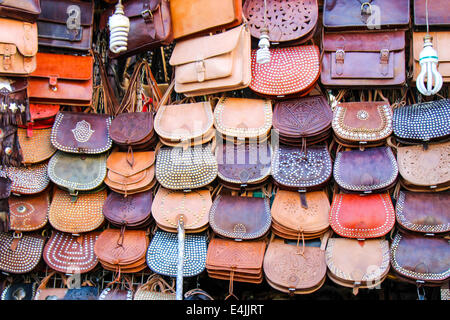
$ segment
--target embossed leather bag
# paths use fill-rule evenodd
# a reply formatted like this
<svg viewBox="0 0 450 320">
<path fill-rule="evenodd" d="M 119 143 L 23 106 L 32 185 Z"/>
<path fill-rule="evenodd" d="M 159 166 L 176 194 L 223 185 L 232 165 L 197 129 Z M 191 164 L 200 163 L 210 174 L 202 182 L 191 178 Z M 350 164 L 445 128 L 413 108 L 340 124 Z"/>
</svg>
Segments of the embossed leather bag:
<svg viewBox="0 0 450 320">
<path fill-rule="evenodd" d="M 157 192 L 151 207 L 153 216 L 159 228 L 165 231 L 176 233 L 178 225 L 180 219 L 182 219 L 184 229 L 186 233 L 196 233 L 204 231 L 208 228 L 209 218 L 209 214 L 212 203 L 210 190 L 204 189 L 193 190 L 187 193 L 180 191 L 170 190 L 160 187 Z"/>
<path fill-rule="evenodd" d="M 416 104 L 395 108 L 393 114 L 393 131 L 397 141 L 409 144 L 413 143 L 417 144 L 426 142 L 441 141 L 447 140 L 450 136 L 450 99 L 442 99 L 440 100 Z"/>
<path fill-rule="evenodd" d="M 47 265 L 53 270 L 67 274 L 87 273 L 95 268 L 98 264 L 98 260 L 94 252 L 94 246 L 100 232 L 96 231 L 85 233 L 78 236 L 74 236 L 70 234 L 53 230 L 50 238 L 45 245 L 43 253 L 43 258 Z"/>
<path fill-rule="evenodd" d="M 288 2 L 280 0 L 270 0 L 265 3 L 264 0 L 246 0 L 243 6 L 243 12 L 249 23 L 250 31 L 252 36 L 259 39 L 263 28 L 267 28 L 269 32 L 269 38 L 271 42 L 286 42 L 293 41 L 297 44 L 303 43 L 309 40 L 313 37 L 317 25 L 319 12 L 317 0 L 296 0 Z"/>
<path fill-rule="evenodd" d="M 45 240 L 42 236 L 34 234 L 25 234 L 18 238 L 11 233 L 2 232 L 0 235 L 0 270 L 4 272 L 15 274 L 24 274 L 32 271 L 38 264 L 41 258 Z"/>
<path fill-rule="evenodd" d="M 239 26 L 242 22 L 242 0 L 197 0 L 193 1 L 179 0 L 170 0 L 170 9 L 172 20 L 173 35 L 175 39 L 186 37 L 197 36 L 212 33 L 234 27 Z"/>
<path fill-rule="evenodd" d="M 327 195 L 323 190 L 301 193 L 279 189 L 276 193 L 271 209 L 272 221 L 272 233 L 284 239 L 295 240 L 300 240 L 300 238 L 307 240 L 318 238 L 329 229 L 329 217 L 330 203 Z"/>
<path fill-rule="evenodd" d="M 91 56 L 81 56 L 61 54 L 39 52 L 36 56 L 37 67 L 29 78 L 29 88 L 28 93 L 31 103 L 72 105 L 81 106 L 90 106 L 92 101 L 93 85 L 93 68 L 94 58 Z"/>
<path fill-rule="evenodd" d="M 48 175 L 51 181 L 53 182 L 61 188 L 68 190 L 71 195 L 75 196 L 80 192 L 88 192 L 101 188 L 107 172 L 106 167 L 106 154 L 90 155 L 72 154 L 59 151 L 52 156 L 49 162 L 48 169 Z"/>
<path fill-rule="evenodd" d="M 148 278 L 147 282 L 139 286 L 134 296 L 133 300 L 176 300 L 175 290 L 165 281 L 163 277 L 157 274 L 153 274 Z"/>
<path fill-rule="evenodd" d="M 237 144 L 226 142 L 218 144 L 215 153 L 218 165 L 218 177 L 221 183 L 229 189 L 242 191 L 259 189 L 270 181 L 272 149 L 268 141 L 261 143 L 253 143 Z"/>
<path fill-rule="evenodd" d="M 396 206 L 396 219 L 398 226 L 405 231 L 414 233 L 420 235 L 433 236 L 431 235 L 442 236 L 447 235 L 450 231 L 450 217 L 448 214 L 448 209 L 450 206 L 450 193 L 446 192 L 432 193 L 425 193 L 404 191 L 400 191 Z"/>
<path fill-rule="evenodd" d="M 95 243 L 94 251 L 103 268 L 107 270 L 124 273 L 133 273 L 141 271 L 146 267 L 145 255 L 149 244 L 149 240 L 145 230 L 109 229 L 105 229 L 100 235 Z"/>
<path fill-rule="evenodd" d="M 380 147 L 368 148 L 363 151 L 359 150 L 342 151 L 337 153 L 333 172 L 334 178 L 339 187 L 347 192 L 356 192 L 363 193 L 382 192 L 392 188 L 396 182 L 398 174 L 398 166 L 394 155 L 390 147 Z"/>
<path fill-rule="evenodd" d="M 23 125 L 30 121 L 30 110 L 27 92 L 28 82 L 27 78 L 8 78 L 0 77 L 0 103 L 1 107 L 0 112 L 0 122 L 2 126 L 9 125 Z"/>
<path fill-rule="evenodd" d="M 103 207 L 103 214 L 108 221 L 115 226 L 120 227 L 125 226 L 128 228 L 139 228 L 146 227 L 151 221 L 151 212 L 153 196 L 152 191 L 148 191 L 140 192 L 135 194 L 127 195 L 126 197 L 122 194 L 111 191 L 105 201 Z"/>
<path fill-rule="evenodd" d="M 287 145 L 311 145 L 327 140 L 331 133 L 331 123 L 333 114 L 325 96 L 309 96 L 307 97 L 292 100 L 280 101 L 275 104 L 273 115 L 273 128 L 278 131 L 280 142 Z"/>
<path fill-rule="evenodd" d="M 320 72 L 320 65 L 319 48 L 314 45 L 305 45 L 301 46 L 297 46 L 281 48 L 269 48 L 270 52 L 271 58 L 269 63 L 263 64 L 256 63 L 256 49 L 252 49 L 251 54 L 251 81 L 249 87 L 251 90 L 260 95 L 274 97 L 304 96 L 310 92 L 319 78 Z"/>
<path fill-rule="evenodd" d="M 405 29 L 409 27 L 410 19 L 410 5 L 408 0 L 399 0 L 395 1 L 383 0 L 370 0 L 365 2 L 356 0 L 325 0 L 323 10 L 323 23 L 326 28 L 332 29 L 379 28 L 401 28 Z"/>
<path fill-rule="evenodd" d="M 234 141 L 236 139 L 239 141 L 253 140 L 264 141 L 270 136 L 270 130 L 272 127 L 272 105 L 270 100 L 257 99 L 235 98 L 223 97 L 218 102 L 214 110 L 214 125 L 217 130 L 225 139 Z"/>
<path fill-rule="evenodd" d="M 73 197 L 66 191 L 56 188 L 55 189 L 49 211 L 49 221 L 53 228 L 62 232 L 77 234 L 93 231 L 102 225 L 104 221 L 104 217 L 102 213 L 102 208 L 107 195 L 106 189 L 94 193 L 80 194 L 77 196 L 76 201 L 73 201 Z"/>
<path fill-rule="evenodd" d="M 25 195 L 36 194 L 41 192 L 45 190 L 49 184 L 50 180 L 48 174 L 48 162 L 46 161 L 41 163 L 32 165 L 25 167 L 5 167 L 2 169 L 0 169 L 0 176 L 9 178 L 12 182 L 11 191 L 12 193 Z"/>
<path fill-rule="evenodd" d="M 122 113 L 118 115 L 112 120 L 110 130 L 110 136 L 114 143 L 124 150 L 131 146 L 132 150 L 144 150 L 156 143 L 156 137 L 153 125 L 153 114 L 149 112 L 131 112 L 129 113 Z"/>
<path fill-rule="evenodd" d="M 14 0 L 3 0 L 0 5 L 0 17 L 10 18 L 18 20 L 25 21 L 30 23 L 34 23 L 38 17 L 41 12 L 40 0 L 24 0 L 20 1 Z"/>
<path fill-rule="evenodd" d="M 42 10 L 37 22 L 38 26 L 39 46 L 63 49 L 88 51 L 91 49 L 93 32 L 94 14 L 94 1 L 64 0 L 41 0 L 41 6 Z"/>
<path fill-rule="evenodd" d="M 450 34 L 445 31 L 440 32 L 438 31 L 436 32 L 429 32 L 432 38 L 433 48 L 438 52 L 439 56 L 439 63 L 436 68 L 443 78 L 444 83 L 450 83 L 450 55 L 447 49 L 450 45 Z M 415 82 L 417 78 L 421 71 L 420 62 L 420 53 L 423 49 L 424 39 L 426 32 L 413 32 L 413 56 L 414 60 L 413 65 L 413 81 Z M 450 17 L 449 15 L 447 23 L 450 24 Z M 430 4 L 435 2 L 433 1 L 429 1 Z"/>
<path fill-rule="evenodd" d="M 321 81 L 323 85 L 332 87 L 335 86 L 357 87 L 380 86 L 388 86 L 401 85 L 405 83 L 406 76 L 405 57 L 405 31 L 361 31 L 359 32 L 346 32 L 326 33 L 322 39 L 323 53 L 323 57 L 321 67 Z M 358 1 L 352 1 L 358 4 Z"/>
<path fill-rule="evenodd" d="M 251 80 L 250 43 L 250 33 L 248 28 L 244 25 L 237 27 L 219 34 L 198 37 L 177 42 L 169 62 L 171 66 L 175 68 L 175 92 L 182 93 L 187 96 L 196 96 L 246 88 L 249 84 Z"/>
<path fill-rule="evenodd" d="M 9 204 L 9 229 L 18 232 L 26 232 L 38 230 L 44 227 L 48 220 L 48 214 L 50 202 L 49 190 L 46 190 L 38 194 L 27 196 L 23 195 L 19 197 L 12 195 L 8 198 Z"/>
<path fill-rule="evenodd" d="M 0 35 L 0 75 L 23 76 L 27 76 L 33 72 L 37 66 L 37 60 L 36 56 L 38 51 L 37 31 L 37 24 L 10 19 L 0 18 L 0 30 L 8 30 L 8 32 L 2 32 Z"/>
<path fill-rule="evenodd" d="M 421 0 L 414 0 L 414 22 L 415 26 L 424 26 L 427 24 L 426 19 L 426 9 L 428 9 L 428 24 L 431 26 L 448 26 L 450 23 L 450 14 L 448 10 L 443 10 L 447 4 L 446 0 L 435 0 L 431 1 Z M 428 8 L 425 6 L 428 5 Z"/>
<path fill-rule="evenodd" d="M 22 152 L 23 157 L 22 164 L 28 165 L 42 162 L 47 160 L 56 152 L 56 148 L 52 144 L 50 139 L 51 133 L 51 128 L 45 129 L 33 129 L 33 134 L 30 138 L 27 133 L 27 129 L 19 128 L 18 127 L 17 132 L 19 142 Z"/>
<path fill-rule="evenodd" d="M 378 238 L 384 236 L 391 231 L 395 223 L 395 211 L 390 197 L 388 193 L 373 194 L 361 196 L 356 194 L 334 194 L 330 212 L 330 225 L 334 232 L 343 237 L 348 238 L 355 238 L 359 240 L 374 238 Z"/>
<path fill-rule="evenodd" d="M 341 286 L 353 288 L 353 294 L 356 295 L 360 288 L 372 288 L 381 284 L 385 279 L 390 269 L 389 244 L 388 240 L 374 239 L 366 240 L 362 243 L 355 239 L 333 238 L 328 240 L 325 256 L 328 269 L 327 274 L 332 281 Z"/>
<path fill-rule="evenodd" d="M 397 233 L 391 246 L 391 251 L 390 256 L 392 268 L 400 280 L 422 286 L 440 286 L 448 281 L 450 277 L 450 253 L 448 240 L 436 237 L 427 237 L 416 235 Z"/>
<path fill-rule="evenodd" d="M 250 240 L 264 237 L 269 230 L 271 223 L 270 202 L 268 198 L 245 197 L 229 195 L 223 195 L 219 194 L 215 199 L 209 213 L 209 221 L 213 231 L 218 235 L 236 240 Z"/>
<path fill-rule="evenodd" d="M 209 143 L 201 146 L 196 146 L 188 149 L 164 147 L 159 150 L 156 160 L 156 180 L 165 188 L 175 190 L 188 190 L 197 188 L 201 188 L 211 183 L 217 176 L 218 166 L 217 161 L 212 152 Z"/>
<path fill-rule="evenodd" d="M 332 174 L 332 163 L 330 155 L 326 145 L 319 144 L 307 147 L 306 150 L 302 150 L 298 147 L 280 145 L 274 147 L 274 153 L 272 159 L 272 175 L 275 184 L 282 189 L 305 192 L 320 189 L 328 182 Z"/>
</svg>

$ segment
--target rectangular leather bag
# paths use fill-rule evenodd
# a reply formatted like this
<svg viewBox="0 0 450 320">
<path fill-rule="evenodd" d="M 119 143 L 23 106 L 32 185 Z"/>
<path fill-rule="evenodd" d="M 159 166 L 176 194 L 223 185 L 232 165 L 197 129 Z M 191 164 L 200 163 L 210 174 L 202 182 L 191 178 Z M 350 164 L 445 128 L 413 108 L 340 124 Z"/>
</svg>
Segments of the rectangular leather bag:
<svg viewBox="0 0 450 320">
<path fill-rule="evenodd" d="M 390 31 L 380 32 L 360 31 L 362 32 L 329 33 L 325 33 L 323 40 L 323 55 L 321 75 L 321 83 L 327 86 L 354 86 L 358 87 L 403 85 L 405 81 L 405 31 Z"/>
<path fill-rule="evenodd" d="M 441 31 L 439 32 L 430 32 L 432 39 L 433 47 L 438 53 L 439 60 L 438 69 L 439 72 L 442 76 L 444 83 L 450 83 L 450 52 L 448 49 L 450 46 L 450 31 Z M 413 60 L 414 58 L 413 67 L 414 72 L 413 81 L 415 82 L 421 70 L 419 61 L 420 53 L 423 48 L 423 39 L 427 32 L 413 32 Z"/>
<path fill-rule="evenodd" d="M 450 12 L 448 9 L 448 0 L 414 0 L 414 24 L 417 26 L 426 26 L 426 5 L 428 1 L 428 24 L 431 26 L 446 26 L 450 25 Z"/>
<path fill-rule="evenodd" d="M 89 106 L 92 100 L 93 82 L 93 64 L 94 60 L 92 56 L 77 56 L 39 52 L 37 55 L 37 60 L 38 68 L 30 75 L 29 82 L 29 97 L 31 102 L 36 103 L 60 104 L 82 106 Z"/>
<path fill-rule="evenodd" d="M 0 2 L 0 17 L 4 17 L 27 22 L 34 23 L 41 12 L 40 0 L 4 0 Z"/>
<path fill-rule="evenodd" d="M 205 34 L 216 31 L 234 27 L 242 23 L 242 0 L 170 0 L 170 10 L 172 18 L 173 36 L 177 39 L 188 36 Z"/>
<path fill-rule="evenodd" d="M 241 89 L 247 87 L 251 80 L 251 48 L 250 33 L 248 29 L 244 24 L 228 31 L 218 34 L 205 36 L 177 42 L 169 62 L 171 66 L 175 68 L 175 91 L 190 96 L 195 96 Z"/>
<path fill-rule="evenodd" d="M 410 4 L 409 0 L 371 0 L 367 1 L 351 0 L 325 0 L 323 8 L 323 23 L 325 28 L 343 29 L 368 28 L 403 28 L 408 28 L 410 21 Z"/>
<path fill-rule="evenodd" d="M 93 25 L 94 3 L 91 1 L 67 0 L 41 0 L 41 5 L 42 11 L 37 21 L 38 25 L 39 45 L 45 47 L 49 47 L 66 49 L 87 51 L 91 49 L 93 30 Z"/>
</svg>

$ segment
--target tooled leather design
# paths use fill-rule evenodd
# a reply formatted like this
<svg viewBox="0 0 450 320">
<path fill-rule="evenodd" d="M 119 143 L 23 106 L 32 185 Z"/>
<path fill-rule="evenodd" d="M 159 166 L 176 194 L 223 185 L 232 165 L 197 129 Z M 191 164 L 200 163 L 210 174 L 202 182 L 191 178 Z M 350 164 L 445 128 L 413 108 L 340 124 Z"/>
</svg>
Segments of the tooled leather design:
<svg viewBox="0 0 450 320">
<path fill-rule="evenodd" d="M 108 220 L 114 223 L 126 225 L 133 225 L 140 222 L 146 221 L 151 213 L 152 202 L 153 198 L 151 191 L 147 191 L 129 195 L 125 197 L 121 194 L 112 191 L 108 196 L 103 207 L 103 213 Z"/>
<path fill-rule="evenodd" d="M 269 36 L 270 40 L 275 42 L 282 41 L 289 41 L 301 38 L 313 30 L 317 22 L 318 16 L 318 5 L 317 0 L 296 0 L 287 2 L 283 0 L 269 0 L 267 3 L 267 21 L 269 32 Z M 249 22 L 251 34 L 254 38 L 259 38 L 260 34 L 260 30 L 264 27 L 264 0 L 248 0 L 244 3 L 243 10 L 245 15 Z"/>
<path fill-rule="evenodd" d="M 37 230 L 44 226 L 48 222 L 49 199 L 48 193 L 43 194 L 39 194 L 36 196 L 20 196 L 22 197 L 11 196 L 9 199 L 10 229 L 18 231 L 28 231 Z"/>
<path fill-rule="evenodd" d="M 113 141 L 117 143 L 126 144 L 132 144 L 140 141 L 150 135 L 153 129 L 153 117 L 151 113 L 147 112 L 135 112 L 131 113 L 125 113 L 117 115 L 111 123 L 110 132 L 110 136 Z"/>
<path fill-rule="evenodd" d="M 231 240 L 213 238 L 208 248 L 207 266 L 220 267 L 224 269 L 247 268 L 257 269 L 262 268 L 264 253 L 266 246 L 265 241 L 238 242 Z"/>
</svg>

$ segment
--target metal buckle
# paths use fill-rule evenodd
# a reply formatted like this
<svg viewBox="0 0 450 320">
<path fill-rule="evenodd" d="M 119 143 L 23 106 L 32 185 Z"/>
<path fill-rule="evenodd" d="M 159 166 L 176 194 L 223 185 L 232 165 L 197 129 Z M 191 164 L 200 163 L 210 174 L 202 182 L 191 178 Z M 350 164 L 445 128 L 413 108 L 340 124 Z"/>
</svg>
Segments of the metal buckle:
<svg viewBox="0 0 450 320">
<path fill-rule="evenodd" d="M 370 2 L 365 2 L 361 4 L 361 15 L 372 15 L 372 8 Z"/>
<path fill-rule="evenodd" d="M 145 19 L 143 20 L 153 20 L 153 14 L 151 10 L 150 9 L 146 9 L 141 12 L 141 16 Z"/>
<path fill-rule="evenodd" d="M 23 235 L 22 232 L 14 232 L 13 234 L 13 238 L 16 239 L 21 239 Z"/>
<path fill-rule="evenodd" d="M 387 49 L 381 49 L 380 52 L 380 63 L 387 64 L 389 61 L 389 50 Z"/>
<path fill-rule="evenodd" d="M 336 62 L 343 63 L 345 59 L 345 51 L 342 49 L 337 49 L 335 55 L 336 53 Z"/>
</svg>

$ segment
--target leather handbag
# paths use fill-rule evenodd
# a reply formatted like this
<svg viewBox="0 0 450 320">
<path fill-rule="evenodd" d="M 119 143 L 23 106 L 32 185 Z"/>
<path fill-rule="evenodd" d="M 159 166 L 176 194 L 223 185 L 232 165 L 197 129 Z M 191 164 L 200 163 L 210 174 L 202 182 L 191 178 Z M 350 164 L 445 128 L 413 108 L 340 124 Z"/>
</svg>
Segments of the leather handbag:
<svg viewBox="0 0 450 320">
<path fill-rule="evenodd" d="M 447 213 L 450 205 L 450 193 L 446 192 L 434 193 L 424 193 L 418 192 L 400 191 L 396 205 L 396 220 L 400 228 L 405 231 L 413 233 L 417 235 L 434 236 L 446 236 L 450 231 L 450 217 Z"/>
<path fill-rule="evenodd" d="M 353 294 L 356 296 L 360 288 L 373 288 L 379 286 L 386 278 L 390 268 L 390 260 L 389 243 L 387 240 L 377 239 L 366 240 L 362 243 L 355 239 L 333 238 L 328 240 L 325 256 L 326 262 L 328 269 L 327 274 L 329 279 L 341 286 L 348 287 L 353 289 Z"/>
<path fill-rule="evenodd" d="M 27 133 L 27 129 L 19 128 L 18 127 L 17 132 L 18 138 L 23 157 L 22 163 L 25 165 L 28 165 L 42 162 L 48 160 L 56 152 L 56 148 L 52 145 L 50 137 L 51 135 L 51 128 L 45 129 L 33 129 L 33 134 L 30 138 Z"/>
<path fill-rule="evenodd" d="M 98 300 L 133 300 L 133 287 L 131 281 L 128 277 L 124 277 L 126 280 L 126 284 L 122 283 L 116 283 L 110 282 L 105 289 L 103 289 L 98 298 Z"/>
<path fill-rule="evenodd" d="M 5 126 L 0 126 L 0 165 L 3 167 L 7 166 L 14 167 L 20 167 L 23 160 L 23 153 L 21 149 L 17 133 L 17 127 L 13 125 L 7 125 Z"/>
<path fill-rule="evenodd" d="M 60 275 L 63 287 L 57 288 L 47 288 L 48 283 L 52 277 L 58 274 L 53 270 L 47 276 L 43 278 L 38 288 L 35 296 L 33 300 L 97 300 L 98 294 L 98 288 L 93 286 L 88 282 L 83 283 L 79 288 L 70 288 L 67 277 L 61 273 Z"/>
<path fill-rule="evenodd" d="M 218 167 L 217 161 L 212 152 L 210 143 L 201 146 L 197 146 L 184 150 L 180 148 L 163 147 L 159 151 L 156 158 L 156 178 L 162 187 L 173 190 L 188 190 L 205 187 L 213 181 L 217 177 Z"/>
<path fill-rule="evenodd" d="M 129 152 L 121 152 L 114 150 L 108 157 L 106 164 L 108 170 L 104 182 L 113 191 L 126 195 L 146 191 L 152 188 L 156 182 L 155 178 L 155 168 L 154 164 L 155 160 L 155 153 L 152 151 L 145 151 L 133 152 L 130 158 Z"/>
<path fill-rule="evenodd" d="M 11 195 L 8 200 L 9 204 L 9 229 L 18 232 L 26 232 L 38 230 L 42 228 L 47 224 L 50 199 L 49 191 L 47 190 L 35 195 L 19 196 Z"/>
<path fill-rule="evenodd" d="M 176 300 L 176 296 L 175 291 L 172 286 L 169 285 L 163 278 L 163 277 L 157 274 L 152 274 L 145 283 L 139 286 L 135 293 L 133 300 Z"/>
<path fill-rule="evenodd" d="M 343 32 L 325 33 L 322 40 L 323 56 L 321 67 L 321 81 L 323 85 L 331 87 L 339 86 L 344 87 L 396 86 L 404 85 L 406 77 L 405 52 L 405 31 L 373 31 Z"/>
<path fill-rule="evenodd" d="M 447 49 L 450 44 L 450 35 L 448 31 L 436 32 L 431 32 L 429 33 L 432 38 L 433 48 L 438 52 L 439 58 L 439 63 L 437 66 L 437 71 L 441 74 L 444 83 L 450 83 L 450 55 Z M 413 38 L 412 42 L 413 48 L 413 81 L 415 82 L 417 78 L 421 71 L 420 62 L 420 53 L 423 49 L 424 39 L 426 32 L 413 32 Z M 450 24 L 450 15 L 448 19 L 448 24 Z"/>
<path fill-rule="evenodd" d="M 301 192 L 318 190 L 323 188 L 330 179 L 332 174 L 332 161 L 326 145 L 321 144 L 310 146 L 303 150 L 298 147 L 280 145 L 274 147 L 274 151 L 272 159 L 272 176 L 275 184 L 282 189 Z"/>
<path fill-rule="evenodd" d="M 382 237 L 391 231 L 395 223 L 395 211 L 390 197 L 388 193 L 379 193 L 377 194 L 365 195 L 363 196 L 355 194 L 335 194 L 331 205 L 330 216 L 330 225 L 334 232 L 343 237 L 348 238 L 355 238 L 359 240 Z"/>
<path fill-rule="evenodd" d="M 393 110 L 393 132 L 397 141 L 407 144 L 415 144 L 432 142 L 445 141 L 450 137 L 450 99 L 439 100 L 398 107 Z"/>
<path fill-rule="evenodd" d="M 10 283 L 6 285 L 1 294 L 1 300 L 33 300 L 37 290 L 38 284 L 37 282 L 32 282 L 30 283 Z"/>
<path fill-rule="evenodd" d="M 128 57 L 141 52 L 145 52 L 163 45 L 168 45 L 173 41 L 172 22 L 170 11 L 170 3 L 166 0 L 129 0 L 123 1 L 124 13 L 129 19 L 130 24 L 128 36 L 127 50 L 118 54 L 108 51 L 109 58 Z M 115 5 L 102 12 L 100 25 L 101 29 L 108 29 L 108 20 L 115 10 Z"/>
<path fill-rule="evenodd" d="M 197 96 L 247 88 L 252 78 L 251 71 L 250 52 L 251 48 L 250 33 L 246 25 L 242 25 L 219 34 L 198 37 L 191 39 L 182 40 L 176 43 L 169 62 L 175 71 L 175 92 L 182 93 L 187 96 Z"/>
<path fill-rule="evenodd" d="M 173 35 L 175 40 L 185 37 L 199 36 L 235 27 L 242 23 L 242 0 L 197 0 L 193 1 L 179 0 L 170 0 L 170 9 L 172 20 Z"/>
<path fill-rule="evenodd" d="M 54 123 L 56 115 L 58 114 L 60 107 L 59 105 L 51 105 L 33 104 L 29 104 L 30 115 L 30 119 L 26 123 L 22 125 L 18 125 L 19 128 L 27 129 L 27 137 L 33 137 L 33 129 L 51 129 Z"/>
<path fill-rule="evenodd" d="M 102 213 L 102 208 L 107 196 L 107 193 L 105 189 L 94 193 L 83 194 L 79 194 L 75 202 L 73 198 L 67 191 L 55 188 L 49 211 L 49 221 L 53 228 L 62 232 L 74 234 L 78 234 L 93 231 L 102 225 L 104 221 L 104 217 Z"/>
<path fill-rule="evenodd" d="M 137 228 L 147 227 L 151 220 L 153 198 L 153 194 L 150 190 L 148 191 L 140 192 L 135 194 L 127 195 L 126 197 L 122 194 L 111 191 L 108 195 L 103 206 L 103 214 L 108 222 L 117 227 L 125 226 L 128 228 Z"/>
<path fill-rule="evenodd" d="M 325 28 L 330 29 L 345 29 L 368 28 L 370 29 L 401 28 L 405 29 L 409 27 L 410 19 L 410 5 L 408 0 L 399 0 L 395 1 L 383 0 L 371 0 L 363 2 L 356 0 L 325 0 L 323 10 L 323 23 Z"/>
<path fill-rule="evenodd" d="M 450 253 L 448 240 L 443 238 L 397 233 L 391 245 L 390 259 L 393 270 L 400 280 L 410 283 L 415 284 L 419 287 L 424 286 L 441 286 L 449 281 L 450 275 Z"/>
<path fill-rule="evenodd" d="M 41 12 L 40 0 L 27 0 L 23 1 L 11 0 L 4 0 L 0 5 L 0 17 L 9 18 L 17 20 L 26 21 L 24 22 L 34 23 L 38 17 Z"/>
<path fill-rule="evenodd" d="M 82 235 L 76 236 L 55 230 L 53 230 L 50 238 L 45 245 L 43 253 L 43 258 L 47 265 L 53 270 L 67 274 L 81 274 L 86 273 L 94 269 L 98 264 L 98 260 L 94 252 L 94 246 L 100 232 L 96 231 L 80 234 Z"/>
<path fill-rule="evenodd" d="M 212 201 L 210 190 L 204 189 L 193 190 L 187 193 L 180 191 L 170 190 L 160 187 L 157 192 L 151 207 L 152 214 L 158 227 L 164 231 L 176 233 L 179 221 L 182 220 L 185 233 L 196 233 L 204 231 L 208 228 L 210 207 L 211 209 Z"/>
<path fill-rule="evenodd" d="M 107 270 L 123 273 L 133 273 L 142 271 L 146 266 L 145 254 L 149 244 L 149 240 L 145 230 L 109 229 L 105 229 L 98 237 L 94 247 L 94 251 L 103 268 Z"/>
<path fill-rule="evenodd" d="M 0 56 L 1 60 L 0 67 L 0 75 L 15 76 L 27 76 L 33 72 L 37 66 L 37 60 L 36 56 L 38 51 L 37 24 L 4 18 L 0 18 L 0 30 L 8 30 L 8 32 L 2 32 L 0 35 Z"/>
<path fill-rule="evenodd" d="M 398 166 L 394 155 L 390 147 L 384 146 L 380 147 L 368 148 L 362 151 L 358 150 L 341 151 L 337 153 L 334 165 L 333 174 L 335 180 L 339 187 L 347 192 L 369 193 L 386 191 L 394 186 L 397 180 L 398 172 Z"/>
<path fill-rule="evenodd" d="M 158 274 L 173 277 L 177 277 L 178 269 L 178 250 L 179 246 L 178 241 L 178 235 L 175 233 L 157 230 L 151 241 L 147 251 L 146 258 L 147 264 L 152 271 Z M 184 256 L 182 272 L 182 277 L 192 277 L 200 274 L 205 270 L 208 241 L 205 233 L 196 233 L 194 234 L 186 234 L 184 242 Z"/>
<path fill-rule="evenodd" d="M 310 92 L 319 78 L 320 72 L 320 55 L 319 48 L 315 45 L 304 45 L 302 46 L 297 46 L 281 48 L 270 48 L 270 62 L 265 64 L 260 64 L 256 62 L 256 49 L 252 49 L 251 54 L 251 81 L 249 85 L 250 89 L 259 95 L 277 98 L 287 98 L 297 96 L 304 96 Z"/>
<path fill-rule="evenodd" d="M 28 93 L 30 102 L 42 104 L 58 104 L 80 106 L 90 106 L 92 102 L 93 86 L 93 66 L 94 60 L 92 56 L 81 56 L 62 54 L 39 52 L 36 56 L 37 68 L 29 75 L 29 88 Z"/>
<path fill-rule="evenodd" d="M 127 113 L 123 113 L 119 114 L 112 120 L 109 132 L 112 141 L 122 150 L 126 150 L 130 148 L 136 151 L 147 150 L 156 144 L 157 138 L 153 126 L 153 114 L 150 112 L 131 112 Z"/>
<path fill-rule="evenodd" d="M 270 100 L 223 97 L 218 102 L 214 110 L 214 125 L 218 132 L 227 140 L 242 142 L 247 140 L 261 142 L 266 140 L 270 135 L 270 131 L 272 127 L 272 105 Z"/>
<path fill-rule="evenodd" d="M 329 228 L 329 220 L 330 202 L 325 191 L 322 190 L 303 193 L 279 189 L 276 193 L 271 207 L 272 225 L 272 233 L 284 239 L 293 240 L 301 240 L 299 239 L 309 240 L 321 237 Z"/>
<path fill-rule="evenodd" d="M 273 127 L 278 134 L 280 143 L 294 146 L 303 145 L 301 146 L 316 144 L 328 139 L 331 133 L 331 123 L 333 114 L 329 104 L 324 96 L 321 95 L 317 96 L 310 96 L 297 99 L 282 101 L 278 101 L 275 105 L 273 113 Z"/>
<path fill-rule="evenodd" d="M 270 182 L 272 149 L 270 145 L 267 141 L 262 143 L 252 143 L 236 144 L 228 142 L 218 144 L 215 153 L 216 158 L 218 165 L 218 176 L 220 183 L 228 189 L 242 191 L 259 189 Z"/>
<path fill-rule="evenodd" d="M 428 12 L 428 24 L 431 26 L 448 26 L 450 23 L 450 14 L 448 10 L 443 10 L 444 7 L 445 9 L 447 4 L 446 0 L 435 0 L 431 1 L 423 0 L 414 0 L 414 26 L 426 26 L 427 22 L 426 20 L 427 10 Z"/>
<path fill-rule="evenodd" d="M 393 128 L 393 112 L 391 106 L 386 102 L 345 102 L 337 105 L 334 109 L 332 127 L 337 142 L 341 145 L 349 147 L 353 147 L 358 146 L 363 147 L 379 146 L 384 145 L 387 138 L 392 134 Z"/>
<path fill-rule="evenodd" d="M 5 177 L 9 178 L 12 182 L 11 191 L 13 194 L 26 195 L 36 194 L 41 192 L 45 190 L 49 184 L 50 180 L 48 174 L 48 162 L 46 161 L 41 163 L 32 165 L 25 167 L 5 167 L 2 169 L 0 169 L 0 177 Z"/>
<path fill-rule="evenodd" d="M 81 51 L 90 51 L 92 44 L 94 17 L 94 1 L 64 0 L 40 0 L 42 11 L 37 20 L 38 28 L 39 46 L 61 49 Z"/>
<path fill-rule="evenodd" d="M 0 270 L 7 273 L 18 274 L 23 274 L 31 272 L 38 264 L 41 258 L 45 240 L 42 236 L 34 234 L 23 234 L 20 238 L 15 236 L 11 233 L 2 232 L 0 235 Z"/>
<path fill-rule="evenodd" d="M 246 0 L 243 6 L 243 11 L 244 15 L 248 21 L 251 34 L 254 38 L 260 38 L 262 29 L 267 28 L 269 38 L 272 43 L 277 43 L 294 42 L 297 44 L 303 43 L 311 39 L 315 33 L 319 14 L 318 0 L 296 0 L 288 2 L 277 0 L 270 0 L 266 2 L 263 0 Z"/>
<path fill-rule="evenodd" d="M 263 270 L 268 284 L 273 288 L 279 291 L 291 294 L 310 294 L 320 289 L 325 284 L 327 268 L 325 260 L 325 250 L 328 236 L 324 236 L 319 244 L 313 243 L 309 243 L 300 250 L 298 246 L 280 238 L 275 238 L 273 234 L 265 254 L 263 264 Z"/>
<path fill-rule="evenodd" d="M 209 222 L 212 229 L 216 234 L 224 237 L 233 239 L 237 241 L 257 239 L 265 236 L 270 229 L 271 221 L 269 198 L 246 197 L 227 195 L 218 195 L 215 199 L 209 213 Z"/>
<path fill-rule="evenodd" d="M 10 78 L 0 77 L 0 103 L 1 107 L 0 112 L 0 122 L 2 126 L 7 125 L 24 125 L 31 119 L 30 110 L 27 92 L 28 84 L 27 78 Z"/>
<path fill-rule="evenodd" d="M 61 151 L 57 151 L 51 158 L 48 165 L 48 175 L 51 181 L 60 187 L 68 191 L 71 196 L 76 196 L 80 193 L 94 191 L 101 187 L 107 173 L 106 164 L 106 154 L 90 155 L 65 153 Z"/>
</svg>

